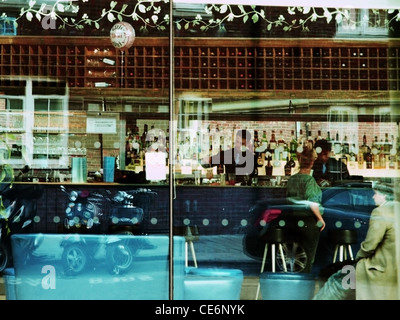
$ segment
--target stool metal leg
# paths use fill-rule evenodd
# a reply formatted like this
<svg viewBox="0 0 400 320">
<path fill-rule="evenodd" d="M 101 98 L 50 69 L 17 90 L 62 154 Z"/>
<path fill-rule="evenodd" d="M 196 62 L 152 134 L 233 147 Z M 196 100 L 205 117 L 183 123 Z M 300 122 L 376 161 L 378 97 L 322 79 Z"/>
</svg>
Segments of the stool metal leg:
<svg viewBox="0 0 400 320">
<path fill-rule="evenodd" d="M 266 259 L 267 254 L 268 250 L 268 243 L 265 244 L 265 245 L 263 257 L 262 262 L 260 273 L 261 274 L 264 270 Z M 260 289 L 260 282 L 258 282 L 257 290 L 256 295 L 255 301 L 256 300 L 258 300 Z"/>
<path fill-rule="evenodd" d="M 188 267 L 188 244 L 186 240 L 185 245 L 185 267 Z"/>
<path fill-rule="evenodd" d="M 197 262 L 195 251 L 193 241 L 189 241 L 190 246 L 191 250 L 192 258 L 193 256 L 194 266 L 197 268 L 198 267 Z"/>
<path fill-rule="evenodd" d="M 351 260 L 354 260 L 354 258 L 351 246 L 352 245 L 348 244 L 348 249 L 349 255 Z"/>
<path fill-rule="evenodd" d="M 339 261 L 342 262 L 343 260 L 343 254 L 344 256 L 343 249 L 344 249 L 342 244 L 341 246 L 340 244 L 339 251 Z"/>
<path fill-rule="evenodd" d="M 282 263 L 284 270 L 284 272 L 287 272 L 287 268 L 285 258 L 283 251 L 283 248 L 281 243 L 279 243 L 278 246 L 280 252 Z"/>
<path fill-rule="evenodd" d="M 272 245 L 271 243 L 272 263 L 272 272 L 276 273 L 274 272 L 276 272 L 275 266 L 276 268 L 276 248 L 274 242 Z"/>
<path fill-rule="evenodd" d="M 336 261 L 338 250 L 339 246 L 337 245 L 336 244 L 335 248 L 333 260 L 333 263 L 337 262 Z"/>
<path fill-rule="evenodd" d="M 261 268 L 260 272 L 261 274 L 264 270 L 266 259 L 267 254 L 268 250 L 268 243 L 265 244 L 265 245 L 263 257 Z"/>
</svg>

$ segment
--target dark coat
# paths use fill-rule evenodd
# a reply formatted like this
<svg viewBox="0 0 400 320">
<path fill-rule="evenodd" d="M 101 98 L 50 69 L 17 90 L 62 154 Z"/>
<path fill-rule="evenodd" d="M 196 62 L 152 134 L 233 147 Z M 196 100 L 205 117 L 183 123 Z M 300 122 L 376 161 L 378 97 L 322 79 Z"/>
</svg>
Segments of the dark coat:
<svg viewBox="0 0 400 320">
<path fill-rule="evenodd" d="M 326 180 L 330 185 L 337 181 L 347 180 L 351 178 L 348 170 L 346 164 L 341 161 L 336 159 L 337 158 L 330 157 L 326 165 L 326 171 L 327 172 L 323 173 L 323 163 L 318 160 L 315 161 L 312 169 L 313 171 L 313 176 L 317 182 L 321 185 L 321 181 Z"/>
</svg>

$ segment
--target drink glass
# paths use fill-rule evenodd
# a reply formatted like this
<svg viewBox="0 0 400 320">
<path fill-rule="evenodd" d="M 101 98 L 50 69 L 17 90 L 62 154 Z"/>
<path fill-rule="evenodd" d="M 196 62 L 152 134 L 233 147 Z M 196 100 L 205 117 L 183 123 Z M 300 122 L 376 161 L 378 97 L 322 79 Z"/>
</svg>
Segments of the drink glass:
<svg viewBox="0 0 400 320">
<path fill-rule="evenodd" d="M 200 185 L 201 183 L 201 172 L 200 170 L 196 170 L 195 172 L 194 170 L 195 184 L 196 185 Z"/>
</svg>

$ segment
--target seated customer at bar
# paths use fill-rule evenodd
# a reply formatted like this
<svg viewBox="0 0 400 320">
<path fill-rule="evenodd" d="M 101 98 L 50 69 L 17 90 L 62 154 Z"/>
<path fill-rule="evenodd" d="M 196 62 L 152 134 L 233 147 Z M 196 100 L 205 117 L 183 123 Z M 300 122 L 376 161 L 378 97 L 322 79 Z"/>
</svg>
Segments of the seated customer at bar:
<svg viewBox="0 0 400 320">
<path fill-rule="evenodd" d="M 244 129 L 237 132 L 235 138 L 234 148 L 230 148 L 219 152 L 211 157 L 204 158 L 201 164 L 204 168 L 208 168 L 224 164 L 226 176 L 227 176 L 231 173 L 236 175 L 236 182 L 244 183 L 244 176 L 253 176 L 257 174 L 257 158 L 252 149 L 251 140 L 251 133 L 247 130 Z"/>
<path fill-rule="evenodd" d="M 322 216 L 322 209 L 321 205 L 322 195 L 322 191 L 310 174 L 316 157 L 315 151 L 311 148 L 305 147 L 301 153 L 298 153 L 299 165 L 299 172 L 291 176 L 287 183 L 287 200 L 289 204 L 297 205 L 301 205 L 300 209 L 295 209 L 286 216 L 282 215 L 281 218 L 286 220 L 285 226 L 290 234 L 296 238 L 303 247 L 307 256 L 307 261 L 302 272 L 311 272 L 320 237 L 320 233 L 325 227 L 325 222 Z"/>
</svg>

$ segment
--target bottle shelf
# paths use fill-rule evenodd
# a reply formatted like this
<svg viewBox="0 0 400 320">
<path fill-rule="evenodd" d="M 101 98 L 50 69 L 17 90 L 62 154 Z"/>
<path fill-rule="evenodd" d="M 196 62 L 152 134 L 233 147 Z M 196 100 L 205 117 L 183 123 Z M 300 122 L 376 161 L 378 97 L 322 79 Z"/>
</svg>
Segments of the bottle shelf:
<svg viewBox="0 0 400 320">
<path fill-rule="evenodd" d="M 372 41 L 356 43 L 352 40 L 334 41 L 326 38 L 322 41 L 304 39 L 300 48 L 295 41 L 276 41 L 265 39 L 259 40 L 256 47 L 252 39 L 208 39 L 204 41 L 197 39 L 178 38 L 175 42 L 174 59 L 176 89 L 213 90 L 355 90 L 400 90 L 400 41 L 393 40 L 390 48 L 382 41 Z M 70 87 L 85 88 L 96 87 L 95 82 L 108 83 L 105 87 L 116 88 L 161 89 L 169 87 L 169 58 L 168 38 L 146 38 L 136 39 L 135 45 L 123 53 L 114 48 L 107 37 L 101 37 L 89 40 L 60 37 L 44 37 L 39 45 L 28 37 L 1 37 L 0 42 L 0 73 L 9 75 L 53 77 L 67 81 Z M 0 86 L 17 86 L 17 83 L 0 80 Z"/>
</svg>

